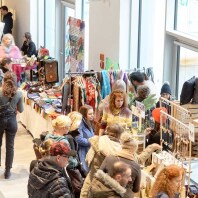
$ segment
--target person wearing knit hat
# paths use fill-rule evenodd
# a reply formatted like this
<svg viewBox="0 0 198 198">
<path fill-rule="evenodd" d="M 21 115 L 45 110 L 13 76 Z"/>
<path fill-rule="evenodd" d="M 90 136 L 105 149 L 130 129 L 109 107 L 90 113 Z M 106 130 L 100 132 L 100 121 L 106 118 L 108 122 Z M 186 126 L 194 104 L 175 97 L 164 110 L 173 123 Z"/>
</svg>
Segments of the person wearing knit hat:
<svg viewBox="0 0 198 198">
<path fill-rule="evenodd" d="M 169 100 L 172 94 L 169 82 L 165 82 L 161 88 L 161 93 L 160 91 L 161 96 Z"/>
<path fill-rule="evenodd" d="M 162 97 L 168 100 L 171 100 L 171 97 L 172 93 L 170 85 L 168 81 L 164 82 L 163 86 L 161 88 L 161 92 L 160 93 L 161 97 Z M 167 109 L 169 114 L 171 111 L 171 110 L 168 106 L 170 105 L 167 105 L 163 104 L 163 107 L 164 105 Z M 159 100 L 156 104 L 157 109 L 159 106 L 160 108 L 160 104 Z"/>
<path fill-rule="evenodd" d="M 37 163 L 36 163 L 34 167 L 30 173 L 28 183 L 28 194 L 30 198 L 37 197 L 74 197 L 74 195 L 73 191 L 74 191 L 71 186 L 71 181 L 68 176 L 68 175 L 64 173 L 64 167 L 66 167 L 68 163 L 69 159 L 70 156 L 74 156 L 77 152 L 70 150 L 70 149 L 66 143 L 60 142 L 53 142 L 50 147 L 49 151 L 49 155 L 48 157 L 41 160 Z"/>
<path fill-rule="evenodd" d="M 155 144 L 150 146 L 143 151 L 140 155 L 137 154 L 138 144 L 138 142 L 133 138 L 132 134 L 128 133 L 129 132 L 125 132 L 121 134 L 120 140 L 122 148 L 120 151 L 119 151 L 114 155 L 110 155 L 105 158 L 100 168 L 102 170 L 107 173 L 111 170 L 112 164 L 113 164 L 118 161 L 121 161 L 125 163 L 130 165 L 132 173 L 131 177 L 133 182 L 131 184 L 130 182 L 126 189 L 132 191 L 131 194 L 139 192 L 140 188 L 141 175 L 141 171 L 139 163 L 143 163 L 151 156 L 152 152 L 153 152 L 158 149 L 161 149 L 160 145 Z"/>
</svg>

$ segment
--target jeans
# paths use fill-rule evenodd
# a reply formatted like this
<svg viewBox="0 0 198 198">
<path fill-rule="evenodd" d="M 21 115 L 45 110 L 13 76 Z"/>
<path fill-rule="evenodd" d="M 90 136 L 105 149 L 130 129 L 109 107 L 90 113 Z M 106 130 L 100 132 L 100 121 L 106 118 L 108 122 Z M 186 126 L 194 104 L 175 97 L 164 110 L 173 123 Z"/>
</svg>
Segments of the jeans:
<svg viewBox="0 0 198 198">
<path fill-rule="evenodd" d="M 1 116 L 0 117 L 0 148 L 1 150 L 3 135 L 5 131 L 6 139 L 6 153 L 5 168 L 8 169 L 12 168 L 12 166 L 14 155 L 14 141 L 18 126 L 17 123 L 16 118 L 16 114 L 12 114 L 8 116 L 7 115 Z"/>
</svg>

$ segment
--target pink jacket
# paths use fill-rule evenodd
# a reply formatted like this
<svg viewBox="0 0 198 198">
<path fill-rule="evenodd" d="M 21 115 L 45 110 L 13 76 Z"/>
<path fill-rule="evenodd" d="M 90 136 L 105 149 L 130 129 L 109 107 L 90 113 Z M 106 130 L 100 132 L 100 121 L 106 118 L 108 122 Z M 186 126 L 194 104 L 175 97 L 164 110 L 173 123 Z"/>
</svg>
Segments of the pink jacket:
<svg viewBox="0 0 198 198">
<path fill-rule="evenodd" d="M 6 53 L 5 46 L 0 46 L 0 58 L 4 58 L 7 57 L 17 59 L 23 58 L 22 57 L 21 53 L 18 47 L 13 45 L 12 45 L 10 50 L 9 53 Z"/>
</svg>

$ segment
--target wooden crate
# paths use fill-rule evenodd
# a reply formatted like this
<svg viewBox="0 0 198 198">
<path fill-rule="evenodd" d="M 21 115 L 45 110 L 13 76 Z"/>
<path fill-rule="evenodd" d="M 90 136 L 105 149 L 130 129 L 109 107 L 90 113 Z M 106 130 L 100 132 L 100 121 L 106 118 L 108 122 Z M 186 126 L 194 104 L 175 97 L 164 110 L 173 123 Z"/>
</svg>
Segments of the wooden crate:
<svg viewBox="0 0 198 198">
<path fill-rule="evenodd" d="M 180 106 L 183 107 L 183 108 L 188 110 L 190 113 L 190 114 L 189 118 L 185 119 L 184 121 L 183 116 L 180 112 L 177 111 L 176 107 L 173 106 L 173 109 L 171 111 L 171 115 L 175 118 L 181 121 L 185 124 L 187 125 L 188 124 L 194 120 L 198 119 L 198 104 L 187 104 Z M 198 123 L 196 124 L 195 125 L 195 133 L 198 133 Z M 177 105 L 180 105 L 178 104 L 180 103 L 176 102 Z"/>
<path fill-rule="evenodd" d="M 197 119 L 198 119 L 198 104 L 186 104 L 181 106 L 191 112 L 191 118 L 192 120 Z"/>
<path fill-rule="evenodd" d="M 195 142 L 192 142 L 192 154 L 191 152 L 192 157 L 198 157 L 198 104 L 187 104 L 180 106 L 186 109 L 190 112 L 190 116 L 189 118 L 184 120 L 182 116 L 184 116 L 176 110 L 177 107 L 172 106 L 174 107 L 171 109 L 171 113 L 173 117 L 181 121 L 185 124 L 188 125 L 190 122 L 194 124 L 195 128 Z M 174 132 L 174 125 L 171 126 Z M 176 105 L 179 105 L 179 102 L 176 102 Z"/>
</svg>

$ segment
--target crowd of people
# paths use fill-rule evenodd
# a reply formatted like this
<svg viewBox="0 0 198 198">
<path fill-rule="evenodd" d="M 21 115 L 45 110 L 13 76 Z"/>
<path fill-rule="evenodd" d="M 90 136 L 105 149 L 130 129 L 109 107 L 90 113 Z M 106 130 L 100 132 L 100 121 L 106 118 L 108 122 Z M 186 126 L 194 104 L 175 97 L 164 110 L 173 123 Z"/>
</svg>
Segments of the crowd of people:
<svg viewBox="0 0 198 198">
<path fill-rule="evenodd" d="M 159 127 L 159 102 L 149 110 L 155 122 L 154 128 L 150 129 L 146 129 L 146 147 L 142 152 L 138 152 L 138 142 L 129 131 L 132 129 L 132 113 L 129 107 L 129 100 L 128 93 L 133 92 L 135 96 L 135 101 L 143 102 L 150 94 L 156 94 L 154 83 L 146 78 L 144 73 L 138 72 L 134 72 L 129 75 L 130 83 L 130 87 L 127 87 L 124 81 L 120 79 L 115 82 L 112 88 L 112 92 L 101 101 L 99 108 L 101 116 L 99 133 L 97 135 L 94 120 L 94 112 L 93 107 L 86 105 L 82 106 L 78 112 L 72 112 L 67 115 L 60 115 L 52 121 L 52 126 L 54 130 L 42 135 L 40 143 L 35 149 L 38 158 L 30 163 L 30 173 L 28 183 L 28 196 L 31 198 L 63 197 L 72 198 L 98 198 L 111 197 L 120 198 L 134 197 L 134 194 L 140 192 L 141 180 L 141 166 L 146 164 L 151 156 L 152 152 L 163 149 L 160 144 Z M 14 157 L 14 141 L 17 130 L 16 112 L 23 112 L 23 105 L 22 92 L 17 89 L 17 78 L 11 67 L 12 59 L 20 59 L 24 55 L 30 57 L 37 54 L 36 47 L 29 32 L 25 32 L 23 45 L 20 49 L 16 46 L 12 34 L 13 22 L 11 14 L 6 6 L 2 6 L 0 9 L 3 16 L 3 21 L 5 25 L 0 47 L 0 71 L 2 84 L 0 88 L 0 149 L 2 145 L 3 137 L 5 133 L 6 149 L 5 171 L 4 174 L 5 179 L 9 179 L 11 175 L 11 170 Z M 152 198 L 178 198 L 184 173 L 183 168 L 175 165 L 171 165 L 164 168 L 158 175 L 152 189 Z M 171 91 L 169 83 L 165 83 L 162 87 L 160 95 L 171 101 Z M 165 112 L 169 112 L 169 108 L 163 107 Z M 1 149 L 0 150 L 0 160 L 1 158 Z"/>
<path fill-rule="evenodd" d="M 129 131 L 132 127 L 132 113 L 128 106 L 128 98 L 126 86 L 120 79 L 114 83 L 114 88 L 110 94 L 105 100 L 101 101 L 100 107 L 101 117 L 100 131 L 98 135 L 95 134 L 94 115 L 93 107 L 86 105 L 82 106 L 78 112 L 73 112 L 67 115 L 59 115 L 52 123 L 54 131 L 47 134 L 44 141 L 41 145 L 43 151 L 46 141 L 52 140 L 51 145 L 51 149 L 47 148 L 49 155 L 43 155 L 36 162 L 31 170 L 28 183 L 28 193 L 29 197 L 36 197 L 39 192 L 40 197 L 56 197 L 55 192 L 45 190 L 49 188 L 53 191 L 51 187 L 57 184 L 56 180 L 46 179 L 46 172 L 43 176 L 39 173 L 44 170 L 51 174 L 52 164 L 47 164 L 47 168 L 50 165 L 49 170 L 43 168 L 43 162 L 49 163 L 52 158 L 53 149 L 53 145 L 63 143 L 72 153 L 76 152 L 76 156 L 67 154 L 67 164 L 63 169 L 57 180 L 64 178 L 65 185 L 67 189 L 60 187 L 56 187 L 56 193 L 61 193 L 63 197 L 99 198 L 106 197 L 134 197 L 135 193 L 139 193 L 141 184 L 141 166 L 146 164 L 150 158 L 152 153 L 162 148 L 158 140 L 148 143 L 146 148 L 142 152 L 138 152 L 138 142 Z M 176 165 L 172 165 L 164 168 L 158 175 L 151 191 L 153 198 L 160 198 L 169 197 L 174 198 L 178 197 L 184 175 L 184 169 Z M 157 126 L 159 126 L 159 113 L 158 108 L 154 108 L 152 114 Z M 63 145 L 59 149 L 55 158 L 56 166 L 63 155 Z M 163 87 L 170 86 L 166 84 L 162 86 L 161 95 L 165 93 L 170 95 L 170 90 Z M 147 136 L 150 136 L 150 142 L 153 134 L 147 131 Z M 137 98 L 139 93 L 142 93 L 137 86 Z M 46 180 L 48 184 L 34 181 L 41 181 Z M 60 170 L 61 165 L 59 165 L 57 172 Z M 146 87 L 146 91 L 150 88 Z M 115 88 L 117 86 L 120 88 Z"/>
</svg>

